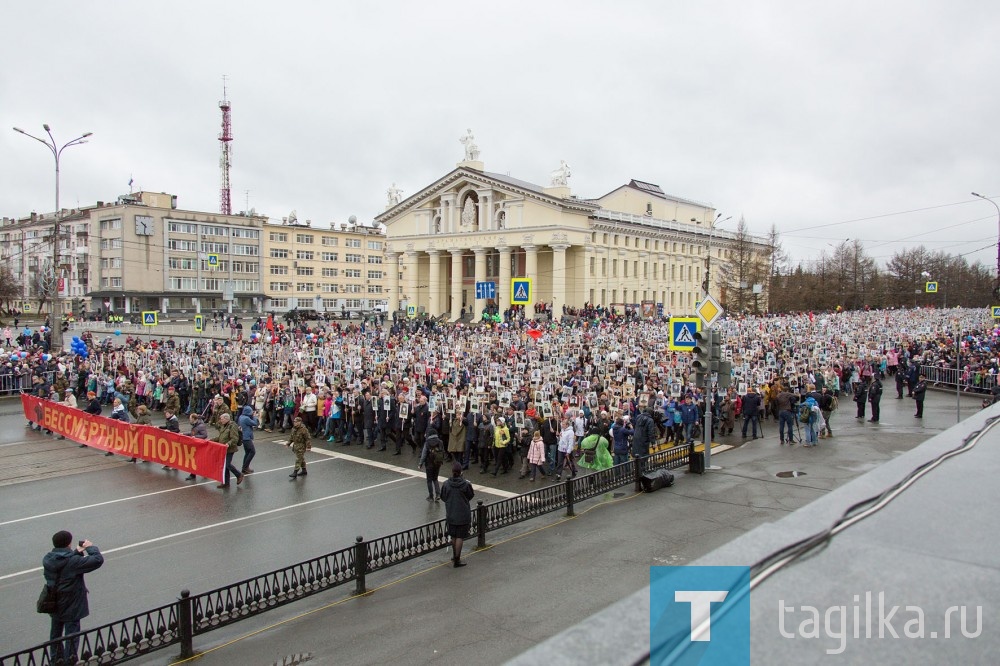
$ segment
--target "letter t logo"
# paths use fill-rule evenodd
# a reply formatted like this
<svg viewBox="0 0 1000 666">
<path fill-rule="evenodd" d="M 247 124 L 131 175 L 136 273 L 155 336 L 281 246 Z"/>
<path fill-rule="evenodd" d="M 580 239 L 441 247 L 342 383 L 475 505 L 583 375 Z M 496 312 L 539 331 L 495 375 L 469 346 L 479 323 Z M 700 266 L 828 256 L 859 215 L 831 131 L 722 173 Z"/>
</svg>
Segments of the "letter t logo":
<svg viewBox="0 0 1000 666">
<path fill-rule="evenodd" d="M 721 603 L 728 597 L 728 591 L 698 591 L 676 590 L 674 596 L 675 602 L 690 603 L 690 640 L 701 642 L 711 640 L 711 603 Z M 704 631 L 698 632 L 699 626 L 705 624 Z"/>
</svg>

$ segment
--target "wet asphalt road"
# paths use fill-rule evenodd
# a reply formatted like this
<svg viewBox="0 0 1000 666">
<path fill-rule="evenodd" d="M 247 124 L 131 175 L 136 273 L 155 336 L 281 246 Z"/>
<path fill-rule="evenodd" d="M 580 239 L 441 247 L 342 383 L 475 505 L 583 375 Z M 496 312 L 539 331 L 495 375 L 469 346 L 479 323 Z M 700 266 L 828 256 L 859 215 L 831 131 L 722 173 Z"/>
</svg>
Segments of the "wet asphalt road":
<svg viewBox="0 0 1000 666">
<path fill-rule="evenodd" d="M 381 536 L 444 516 L 442 506 L 425 503 L 426 486 L 409 451 L 398 457 L 346 447 L 329 449 L 363 459 L 336 458 L 316 450 L 309 454 L 310 476 L 294 483 L 287 478 L 294 457 L 274 436 L 259 432 L 255 471 L 242 486 L 218 491 L 214 481 L 192 484 L 152 464 L 136 464 L 27 430 L 14 402 L 0 402 L 0 639 L 0 654 L 38 644 L 46 639 L 49 619 L 33 612 L 41 578 L 40 561 L 54 532 L 64 528 L 99 545 L 108 558 L 104 568 L 87 576 L 92 612 L 83 625 L 91 627 L 171 602 L 181 590 L 203 591 L 345 547 L 358 535 Z M 472 611 L 455 627 L 476 644 L 480 663 L 498 663 L 645 584 L 650 564 L 683 564 L 760 523 L 780 517 L 955 423 L 954 395 L 929 394 L 923 423 L 912 418 L 913 401 L 883 400 L 883 424 L 856 421 L 847 401 L 835 417 L 837 437 L 815 450 L 778 446 L 775 424 L 767 421 L 765 440 L 722 439 L 724 443 L 743 445 L 712 459 L 724 469 L 703 477 L 681 477 L 673 489 L 620 504 L 610 502 L 603 518 L 584 516 L 562 526 L 556 513 L 506 531 L 527 533 L 547 524 L 559 525 L 474 558 L 462 585 L 443 570 L 438 578 L 415 579 L 337 614 L 261 636 L 262 642 L 242 642 L 203 658 L 206 663 L 267 663 L 306 647 L 318 663 L 371 663 L 397 659 L 418 662 L 467 663 L 469 653 L 453 653 L 441 660 L 440 641 L 427 642 L 426 625 L 405 623 L 415 600 L 440 623 L 449 622 L 436 610 L 457 594 Z M 510 476 L 497 478 L 469 473 L 480 500 L 492 501 L 508 491 L 522 492 L 535 487 Z M 329 601 L 329 594 L 260 617 L 264 625 Z M 259 622 L 253 621 L 203 637 L 200 649 L 243 633 Z M 424 558 L 382 573 L 382 579 L 398 579 L 429 564 Z M 603 561 L 629 563 L 607 579 L 592 569 Z M 777 481 L 776 472 L 793 469 L 808 472 L 806 477 Z M 141 661 L 165 664 L 176 650 L 166 650 Z M 383 620 L 398 616 L 392 638 L 385 637 Z M 516 616 L 518 625 L 505 633 L 494 630 Z M 963 412 L 977 408 L 978 398 L 963 400 Z M 503 530 L 489 540 L 506 539 Z M 446 598 L 441 583 L 452 589 Z"/>
<path fill-rule="evenodd" d="M 406 472 L 331 456 L 315 449 L 327 445 L 317 439 L 307 456 L 309 477 L 293 481 L 288 478 L 295 456 L 278 441 L 279 434 L 258 433 L 254 471 L 242 485 L 220 491 L 213 480 L 184 481 L 185 474 L 148 463 L 136 464 L 30 430 L 5 402 L 0 408 L 0 459 L 5 460 L 6 479 L 1 474 L 0 499 L 0 608 L 4 618 L 0 632 L 0 655 L 38 643 L 47 637 L 48 618 L 33 612 L 41 580 L 41 558 L 51 547 L 51 534 L 66 528 L 78 539 L 87 538 L 99 546 L 106 557 L 104 568 L 86 576 L 91 592 L 91 616 L 84 622 L 90 627 L 172 602 L 183 588 L 201 592 L 351 545 L 357 536 L 378 537 L 444 517 L 443 504 L 425 502 L 426 487 L 422 472 L 416 473 L 416 458 L 407 450 L 403 455 L 382 460 L 410 463 Z M 336 447 L 335 455 L 356 453 L 361 447 Z M 490 502 L 500 496 L 481 492 L 481 498 Z"/>
</svg>

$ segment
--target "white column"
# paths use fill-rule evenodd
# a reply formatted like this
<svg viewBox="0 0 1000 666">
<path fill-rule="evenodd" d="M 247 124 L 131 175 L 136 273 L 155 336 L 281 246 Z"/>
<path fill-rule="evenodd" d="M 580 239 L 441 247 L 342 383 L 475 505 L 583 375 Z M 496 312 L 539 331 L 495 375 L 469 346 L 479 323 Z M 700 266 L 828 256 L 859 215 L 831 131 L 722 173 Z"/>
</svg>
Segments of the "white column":
<svg viewBox="0 0 1000 666">
<path fill-rule="evenodd" d="M 442 214 L 442 227 L 446 233 L 453 233 L 457 232 L 454 213 L 455 205 L 455 194 L 442 195 L 442 205 L 443 209 Z"/>
<path fill-rule="evenodd" d="M 417 287 L 419 254 L 415 251 L 407 251 L 405 254 L 405 294 L 408 306 L 411 305 L 415 306 L 419 305 L 418 300 Z"/>
<path fill-rule="evenodd" d="M 533 290 L 532 298 L 536 303 L 538 300 L 536 290 L 540 288 L 538 280 L 537 257 L 537 246 L 533 245 L 523 245 L 522 248 L 525 253 L 525 277 L 532 278 Z M 534 314 L 533 303 L 530 303 L 525 306 L 526 317 L 531 318 Z"/>
<path fill-rule="evenodd" d="M 462 305 L 463 277 L 462 270 L 463 272 L 462 260 L 464 249 L 450 250 L 451 256 L 451 292 L 450 321 L 457 321 L 460 317 Z"/>
<path fill-rule="evenodd" d="M 399 267 L 398 262 L 399 252 L 386 252 L 385 257 L 389 277 L 388 315 L 391 319 L 392 314 L 399 309 Z"/>
<path fill-rule="evenodd" d="M 481 247 L 472 248 L 475 255 L 475 282 L 481 282 L 486 280 L 486 249 Z M 473 314 L 473 321 L 478 321 L 486 304 L 485 299 L 475 299 L 475 306 Z"/>
<path fill-rule="evenodd" d="M 553 299 L 553 305 L 552 307 L 553 317 L 557 318 L 561 316 L 563 306 L 566 305 L 566 251 L 570 246 L 566 244 L 549 245 L 553 251 L 552 289 Z"/>
<path fill-rule="evenodd" d="M 510 285 L 511 281 L 511 248 L 508 246 L 498 247 L 499 257 L 499 272 L 498 298 L 499 308 L 503 310 L 511 305 L 510 299 L 511 299 Z"/>
<path fill-rule="evenodd" d="M 435 317 L 439 315 L 443 312 L 440 301 L 440 293 L 441 289 L 440 276 L 440 250 L 431 249 L 426 251 L 429 257 L 428 302 L 427 311 L 430 317 Z"/>
</svg>

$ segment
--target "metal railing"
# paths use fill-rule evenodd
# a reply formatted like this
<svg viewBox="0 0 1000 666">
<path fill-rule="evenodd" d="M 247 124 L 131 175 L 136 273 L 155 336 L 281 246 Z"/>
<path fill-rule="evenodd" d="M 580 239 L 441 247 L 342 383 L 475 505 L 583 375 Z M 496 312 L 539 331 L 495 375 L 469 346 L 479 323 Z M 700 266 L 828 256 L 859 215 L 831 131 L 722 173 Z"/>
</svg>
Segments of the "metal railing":
<svg viewBox="0 0 1000 666">
<path fill-rule="evenodd" d="M 369 541 L 359 535 L 354 545 L 302 562 L 193 596 L 185 589 L 175 603 L 0 657 L 0 666 L 47 666 L 62 663 L 95 665 L 116 664 L 174 645 L 180 645 L 180 657 L 194 656 L 193 637 L 351 582 L 355 582 L 354 595 L 367 594 L 366 575 L 451 546 L 446 521 L 442 519 Z M 639 479 L 644 471 L 681 468 L 689 463 L 690 448 L 682 444 L 645 457 L 486 505 L 481 500 L 472 511 L 470 538 L 477 537 L 477 548 L 485 548 L 487 533 L 565 508 L 568 516 L 573 516 L 575 502 L 595 497 L 634 482 L 636 491 L 641 491 Z M 55 646 L 68 640 L 79 641 L 79 662 L 57 662 L 51 657 Z"/>
<path fill-rule="evenodd" d="M 37 373 L 23 374 L 6 374 L 0 375 L 0 397 L 8 397 L 18 395 L 24 391 L 32 391 L 32 375 Z M 55 371 L 47 371 L 42 374 L 49 385 L 54 381 Z"/>
<path fill-rule="evenodd" d="M 986 393 L 990 393 L 997 384 L 997 376 L 986 373 L 979 373 L 970 371 L 967 375 L 965 369 L 948 368 L 931 365 L 921 365 L 919 370 L 929 384 L 936 384 L 954 388 L 958 385 L 962 390 Z"/>
</svg>

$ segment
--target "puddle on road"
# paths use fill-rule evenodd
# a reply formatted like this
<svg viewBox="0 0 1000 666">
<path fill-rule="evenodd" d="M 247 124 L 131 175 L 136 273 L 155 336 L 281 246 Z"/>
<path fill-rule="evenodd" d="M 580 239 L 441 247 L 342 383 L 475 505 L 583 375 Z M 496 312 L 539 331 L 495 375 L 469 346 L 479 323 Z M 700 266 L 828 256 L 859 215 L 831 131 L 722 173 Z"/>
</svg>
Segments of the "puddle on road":
<svg viewBox="0 0 1000 666">
<path fill-rule="evenodd" d="M 795 478 L 806 475 L 807 473 L 795 470 L 790 471 L 784 471 L 776 473 L 775 476 L 779 478 Z"/>
</svg>

